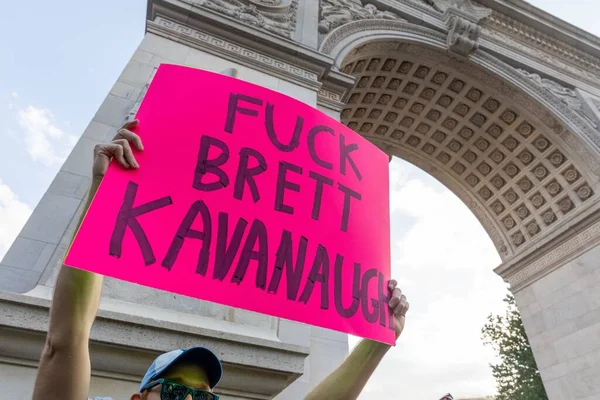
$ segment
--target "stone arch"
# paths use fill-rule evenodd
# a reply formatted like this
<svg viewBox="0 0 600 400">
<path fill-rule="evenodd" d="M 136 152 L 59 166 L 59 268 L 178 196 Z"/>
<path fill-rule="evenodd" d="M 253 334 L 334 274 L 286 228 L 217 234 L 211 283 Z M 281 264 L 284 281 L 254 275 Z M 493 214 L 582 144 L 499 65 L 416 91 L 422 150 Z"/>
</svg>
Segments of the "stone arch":
<svg viewBox="0 0 600 400">
<path fill-rule="evenodd" d="M 600 136 L 585 116 L 571 109 L 566 101 L 538 83 L 533 75 L 516 69 L 487 53 L 476 49 L 468 59 L 457 58 L 447 52 L 446 34 L 399 20 L 361 20 L 348 23 L 335 29 L 322 42 L 320 50 L 335 59 L 336 67 L 356 78 L 355 85 L 346 95 L 341 120 L 391 155 L 396 155 L 420 167 L 438 179 L 457 195 L 473 212 L 489 234 L 504 262 L 556 237 L 591 206 L 598 195 Z"/>
</svg>

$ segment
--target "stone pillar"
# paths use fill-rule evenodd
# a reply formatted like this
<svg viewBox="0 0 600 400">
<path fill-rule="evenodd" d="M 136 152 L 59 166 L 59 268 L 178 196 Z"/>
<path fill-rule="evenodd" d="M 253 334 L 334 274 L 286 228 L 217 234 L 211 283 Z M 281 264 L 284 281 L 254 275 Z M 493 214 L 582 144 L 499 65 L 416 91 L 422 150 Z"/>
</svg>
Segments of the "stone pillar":
<svg viewBox="0 0 600 400">
<path fill-rule="evenodd" d="M 532 252 L 531 260 L 517 273 L 508 277 L 539 369 L 550 400 L 596 399 L 600 397 L 600 223 L 595 223 L 582 228 L 572 228 L 573 235 L 569 239 L 545 251 Z M 498 270 L 503 276 L 507 277 L 507 271 L 501 266 Z M 516 265 L 511 268 L 519 269 Z"/>
</svg>

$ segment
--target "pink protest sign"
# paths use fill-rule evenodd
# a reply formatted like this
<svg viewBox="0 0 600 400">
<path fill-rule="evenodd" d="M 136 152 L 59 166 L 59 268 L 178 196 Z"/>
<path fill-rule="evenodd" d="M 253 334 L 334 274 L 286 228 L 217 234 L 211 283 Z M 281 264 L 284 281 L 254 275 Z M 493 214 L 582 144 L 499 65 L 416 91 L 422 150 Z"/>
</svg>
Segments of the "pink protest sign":
<svg viewBox="0 0 600 400">
<path fill-rule="evenodd" d="M 135 154 L 141 168 L 132 171 L 112 162 L 65 260 L 66 265 L 175 293 L 315 325 L 389 343 L 394 343 L 394 321 L 387 304 L 390 267 L 388 157 L 358 134 L 310 106 L 276 92 L 240 80 L 195 69 L 171 65 L 160 66 L 136 117 L 141 121 L 136 131 L 142 137 L 145 150 Z"/>
</svg>

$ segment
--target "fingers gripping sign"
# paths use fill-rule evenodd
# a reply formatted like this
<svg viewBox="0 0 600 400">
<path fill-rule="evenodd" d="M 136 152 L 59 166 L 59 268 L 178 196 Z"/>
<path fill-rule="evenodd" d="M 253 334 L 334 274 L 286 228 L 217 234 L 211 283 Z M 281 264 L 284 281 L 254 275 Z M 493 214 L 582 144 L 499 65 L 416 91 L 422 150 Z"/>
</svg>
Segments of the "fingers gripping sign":
<svg viewBox="0 0 600 400">
<path fill-rule="evenodd" d="M 391 293 L 391 298 L 389 302 L 389 308 L 393 311 L 396 327 L 395 325 L 396 339 L 400 336 L 404 328 L 406 319 L 406 315 L 409 309 L 409 304 L 406 297 L 402 292 L 400 288 L 397 287 L 397 280 L 391 280 L 388 285 L 388 287 Z"/>
<path fill-rule="evenodd" d="M 137 119 L 123 125 L 117 132 L 111 142 L 96 145 L 94 149 L 93 174 L 93 178 L 100 179 L 104 176 L 112 159 L 115 158 L 119 164 L 126 168 L 137 168 L 139 167 L 132 150 L 132 145 L 139 151 L 143 151 L 143 146 L 141 138 L 135 133 L 130 130 L 136 128 L 139 123 Z"/>
</svg>

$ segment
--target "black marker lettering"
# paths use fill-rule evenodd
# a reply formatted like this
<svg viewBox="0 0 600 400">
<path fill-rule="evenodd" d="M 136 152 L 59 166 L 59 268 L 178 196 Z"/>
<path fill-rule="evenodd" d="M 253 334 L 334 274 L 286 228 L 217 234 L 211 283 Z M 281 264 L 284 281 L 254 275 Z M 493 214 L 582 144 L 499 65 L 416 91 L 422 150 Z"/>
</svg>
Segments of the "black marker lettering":
<svg viewBox="0 0 600 400">
<path fill-rule="evenodd" d="M 258 115 L 258 111 L 251 109 L 239 107 L 238 103 L 241 100 L 253 104 L 257 105 L 262 106 L 263 102 L 262 100 L 248 96 L 240 94 L 236 94 L 230 93 L 227 116 L 224 130 L 232 135 L 235 122 L 236 114 L 238 111 L 240 114 L 252 116 L 254 117 Z"/>
<path fill-rule="evenodd" d="M 372 323 L 376 322 L 379 318 L 379 309 L 380 305 L 378 299 L 369 298 L 369 281 L 374 278 L 377 278 L 378 271 L 375 269 L 370 269 L 365 272 L 362 278 L 361 289 L 361 304 L 362 312 L 364 317 L 367 322 Z M 372 312 L 369 311 L 369 299 L 373 308 Z"/>
<path fill-rule="evenodd" d="M 281 151 L 288 152 L 295 150 L 299 146 L 299 141 L 303 126 L 304 122 L 304 118 L 300 116 L 297 116 L 294 131 L 292 136 L 288 144 L 281 143 L 278 138 L 274 126 L 274 105 L 267 102 L 266 108 L 266 112 L 265 123 L 267 133 L 270 140 L 276 148 Z"/>
<path fill-rule="evenodd" d="M 302 168 L 296 165 L 283 161 L 279 162 L 279 168 L 276 189 L 275 203 L 274 210 L 290 214 L 293 214 L 294 210 L 293 207 L 284 204 L 284 194 L 285 188 L 296 192 L 300 192 L 300 186 L 297 184 L 286 180 L 287 171 L 289 170 L 298 174 L 302 174 Z"/>
<path fill-rule="evenodd" d="M 346 173 L 346 161 L 349 163 L 353 170 L 359 181 L 362 180 L 362 176 L 350 154 L 352 152 L 358 149 L 358 145 L 354 144 L 346 145 L 345 142 L 345 138 L 343 134 L 340 134 L 340 171 L 344 176 Z"/>
<path fill-rule="evenodd" d="M 228 229 L 228 213 L 219 212 L 218 230 L 215 254 L 215 265 L 213 273 L 213 279 L 218 279 L 222 281 L 227 275 L 240 246 L 243 235 L 248 222 L 240 218 L 237 223 L 229 243 L 227 245 Z"/>
<path fill-rule="evenodd" d="M 203 135 L 201 139 L 200 148 L 196 165 L 193 186 L 195 189 L 203 191 L 212 191 L 220 189 L 227 186 L 229 183 L 229 179 L 226 173 L 219 167 L 225 163 L 229 157 L 229 148 L 225 143 L 218 139 L 205 135 Z M 218 147 L 222 152 L 214 159 L 208 159 L 209 151 L 212 146 Z M 209 183 L 203 183 L 202 180 L 206 173 L 212 173 L 218 177 L 217 181 Z"/>
<path fill-rule="evenodd" d="M 250 229 L 240 256 L 237 267 L 231 280 L 232 283 L 240 284 L 244 279 L 250 260 L 257 260 L 256 287 L 264 290 L 266 286 L 268 255 L 268 247 L 267 232 L 264 223 L 256 218 Z M 258 242 L 258 251 L 254 250 L 256 242 Z"/>
<path fill-rule="evenodd" d="M 343 211 L 342 215 L 341 228 L 340 228 L 343 232 L 347 232 L 348 228 L 348 224 L 350 212 L 350 207 L 351 197 L 361 201 L 361 194 L 356 192 L 349 188 L 339 183 L 338 184 L 338 189 L 344 193 L 344 200 Z"/>
<path fill-rule="evenodd" d="M 303 236 L 300 237 L 295 267 L 293 260 L 292 235 L 290 231 L 284 230 L 282 234 L 281 241 L 276 256 L 275 266 L 268 289 L 268 293 L 277 293 L 284 267 L 285 268 L 287 281 L 287 299 L 295 301 L 297 297 L 304 268 L 308 239 Z"/>
<path fill-rule="evenodd" d="M 264 157 L 258 151 L 243 147 L 240 152 L 240 159 L 237 173 L 234 188 L 234 198 L 240 200 L 242 199 L 245 185 L 246 182 L 252 194 L 253 201 L 256 203 L 260 198 L 257 186 L 254 177 L 266 171 L 267 165 Z M 248 168 L 250 155 L 258 162 L 256 166 Z"/>
<path fill-rule="evenodd" d="M 335 131 L 331 128 L 327 126 L 321 125 L 317 125 L 310 130 L 307 137 L 307 142 L 310 156 L 315 163 L 320 166 L 327 169 L 332 170 L 333 168 L 333 164 L 322 159 L 317 155 L 315 145 L 315 141 L 317 134 L 322 132 L 326 132 L 335 137 Z"/>
<path fill-rule="evenodd" d="M 343 279 L 342 275 L 343 271 L 343 265 L 344 257 L 337 253 L 334 271 L 334 300 L 337 313 L 344 318 L 349 318 L 355 315 L 360 304 L 361 267 L 361 263 L 354 263 L 354 272 L 352 284 L 352 300 L 351 305 L 347 308 L 344 307 L 342 297 L 343 292 L 342 287 L 343 283 Z"/>
<path fill-rule="evenodd" d="M 306 304 L 309 300 L 316 282 L 321 283 L 321 309 L 329 309 L 329 259 L 327 249 L 323 246 L 319 244 L 312 267 L 307 278 L 307 282 L 301 295 L 299 301 Z"/>
<path fill-rule="evenodd" d="M 202 246 L 198 258 L 196 272 L 204 276 L 208 266 L 212 229 L 211 217 L 208 209 L 203 201 L 196 201 L 190 207 L 177 232 L 161 265 L 170 271 L 175 262 L 186 238 L 198 239 L 202 241 Z M 201 214 L 203 228 L 202 232 L 191 228 L 199 213 Z"/>
<path fill-rule="evenodd" d="M 315 180 L 316 185 L 315 188 L 315 193 L 313 201 L 312 214 L 312 219 L 319 220 L 322 199 L 323 189 L 323 185 L 326 184 L 333 187 L 333 180 L 317 173 L 309 170 L 309 177 Z"/>
<path fill-rule="evenodd" d="M 130 228 L 141 250 L 145 265 L 150 265 L 156 262 L 152 248 L 144 231 L 136 218 L 142 215 L 155 210 L 172 204 L 172 200 L 170 196 L 164 197 L 133 208 L 138 187 L 138 185 L 130 180 L 125 191 L 124 199 L 118 214 L 110 241 L 109 248 L 109 254 L 119 259 L 122 254 L 122 244 L 127 227 Z"/>
</svg>

